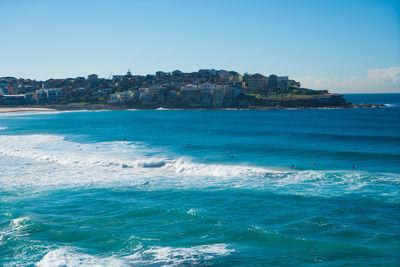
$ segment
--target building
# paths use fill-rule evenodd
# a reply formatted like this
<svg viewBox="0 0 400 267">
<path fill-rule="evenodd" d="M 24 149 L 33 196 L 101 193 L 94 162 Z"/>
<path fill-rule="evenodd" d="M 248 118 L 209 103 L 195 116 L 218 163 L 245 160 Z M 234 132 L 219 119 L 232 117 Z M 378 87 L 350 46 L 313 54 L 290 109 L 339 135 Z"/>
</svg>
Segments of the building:
<svg viewBox="0 0 400 267">
<path fill-rule="evenodd" d="M 197 86 L 190 84 L 188 84 L 181 90 L 181 94 L 180 94 L 182 102 L 187 105 L 192 107 L 197 106 L 199 105 L 201 98 L 200 90 Z"/>
<path fill-rule="evenodd" d="M 2 94 L 0 103 L 7 105 L 24 105 L 25 103 L 25 95 L 23 94 L 19 94 L 21 95 L 3 95 Z"/>
<path fill-rule="evenodd" d="M 88 75 L 88 78 L 86 78 L 90 81 L 94 81 L 98 80 L 98 75 L 94 74 Z"/>
<path fill-rule="evenodd" d="M 179 70 L 174 70 L 172 73 L 173 76 L 178 77 L 183 76 L 183 72 Z"/>
<path fill-rule="evenodd" d="M 0 94 L 6 95 L 10 95 L 10 92 L 7 87 L 3 87 L 1 88 L 0 89 Z"/>
<path fill-rule="evenodd" d="M 235 99 L 240 95 L 242 91 L 242 87 L 237 85 L 232 85 L 225 88 L 225 98 L 230 98 Z"/>
<path fill-rule="evenodd" d="M 63 96 L 63 94 L 62 89 L 58 88 L 54 88 L 50 89 L 40 89 L 36 91 L 36 99 L 38 103 L 56 102 L 56 101 L 60 100 Z"/>
<path fill-rule="evenodd" d="M 25 104 L 34 104 L 35 100 L 35 93 L 31 92 L 29 93 L 27 93 L 24 95 L 25 99 Z"/>
<path fill-rule="evenodd" d="M 288 76 L 278 76 L 277 79 L 277 88 L 281 90 L 288 90 L 289 88 L 289 81 L 288 83 L 289 79 Z"/>
<path fill-rule="evenodd" d="M 208 91 L 204 91 L 206 92 L 202 92 L 201 97 L 200 107 L 211 107 L 212 105 L 212 100 L 211 93 Z"/>
<path fill-rule="evenodd" d="M 278 76 L 273 74 L 272 74 L 268 77 L 268 81 L 267 86 L 269 89 L 273 89 L 277 88 L 278 78 Z"/>
<path fill-rule="evenodd" d="M 178 100 L 178 92 L 174 90 L 170 90 L 172 91 L 169 91 L 167 95 L 167 99 L 166 101 L 170 103 L 176 103 Z"/>
<path fill-rule="evenodd" d="M 214 89 L 212 92 L 212 101 L 213 107 L 221 107 L 223 106 L 224 94 L 224 90 L 222 89 Z"/>
<path fill-rule="evenodd" d="M 49 102 L 53 102 L 58 100 L 63 97 L 62 90 L 58 88 L 53 88 L 51 89 L 45 89 L 45 90 L 47 93 L 47 101 Z"/>
<path fill-rule="evenodd" d="M 216 89 L 217 89 L 217 85 L 210 83 L 201 83 L 203 84 L 199 84 L 198 87 L 200 90 L 205 91 L 210 91 Z"/>
<path fill-rule="evenodd" d="M 242 83 L 243 79 L 243 76 L 237 73 L 233 75 L 233 79 L 232 82 L 236 84 L 237 83 Z"/>
<path fill-rule="evenodd" d="M 163 87 L 158 87 L 157 89 L 156 87 L 155 94 L 156 100 L 158 103 L 162 103 L 166 101 L 168 91 L 167 88 Z"/>
<path fill-rule="evenodd" d="M 113 94 L 110 95 L 110 103 L 126 103 L 132 101 L 133 101 L 134 97 L 134 93 L 132 91 L 128 90 L 121 92 L 117 92 Z"/>
<path fill-rule="evenodd" d="M 289 88 L 301 88 L 301 86 L 300 82 L 296 82 L 295 80 L 288 80 Z"/>
<path fill-rule="evenodd" d="M 265 76 L 262 75 L 257 73 L 258 74 L 256 74 L 249 76 L 248 81 L 248 88 L 249 92 L 255 92 L 262 91 L 265 87 L 265 80 L 266 82 Z"/>
<path fill-rule="evenodd" d="M 45 103 L 47 100 L 47 93 L 46 89 L 41 89 L 36 91 L 36 99 L 38 103 Z"/>
</svg>

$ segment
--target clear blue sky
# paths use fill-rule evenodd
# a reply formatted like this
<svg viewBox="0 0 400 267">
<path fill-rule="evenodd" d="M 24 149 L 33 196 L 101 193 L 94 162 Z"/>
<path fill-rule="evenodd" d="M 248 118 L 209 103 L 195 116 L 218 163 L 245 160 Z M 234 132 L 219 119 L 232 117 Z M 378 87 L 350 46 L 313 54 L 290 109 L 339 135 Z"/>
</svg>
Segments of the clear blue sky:
<svg viewBox="0 0 400 267">
<path fill-rule="evenodd" d="M 301 81 L 305 86 L 342 92 L 380 92 L 386 91 L 400 92 L 400 0 L 338 0 L 294 1 L 220 0 L 216 1 L 162 0 L 123 1 L 119 0 L 63 0 L 0 0 L 0 76 L 10 76 L 39 79 L 74 77 L 96 73 L 103 77 L 124 73 L 130 68 L 134 74 L 153 73 L 158 70 L 171 71 L 178 69 L 185 71 L 195 71 L 201 68 L 225 69 L 253 73 L 288 75 Z"/>
</svg>

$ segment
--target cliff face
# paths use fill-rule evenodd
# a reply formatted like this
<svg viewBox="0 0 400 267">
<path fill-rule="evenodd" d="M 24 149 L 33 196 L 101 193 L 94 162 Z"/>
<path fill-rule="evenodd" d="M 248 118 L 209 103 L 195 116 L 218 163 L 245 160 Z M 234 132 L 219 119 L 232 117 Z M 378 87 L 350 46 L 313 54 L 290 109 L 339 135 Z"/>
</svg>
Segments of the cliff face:
<svg viewBox="0 0 400 267">
<path fill-rule="evenodd" d="M 316 96 L 310 97 L 303 97 L 305 98 L 300 97 L 294 98 L 286 97 L 288 98 L 270 99 L 265 99 L 263 104 L 268 107 L 310 107 L 308 108 L 317 107 L 342 107 L 346 106 L 346 102 L 342 95 L 334 94 L 329 94 L 327 95 Z"/>
</svg>

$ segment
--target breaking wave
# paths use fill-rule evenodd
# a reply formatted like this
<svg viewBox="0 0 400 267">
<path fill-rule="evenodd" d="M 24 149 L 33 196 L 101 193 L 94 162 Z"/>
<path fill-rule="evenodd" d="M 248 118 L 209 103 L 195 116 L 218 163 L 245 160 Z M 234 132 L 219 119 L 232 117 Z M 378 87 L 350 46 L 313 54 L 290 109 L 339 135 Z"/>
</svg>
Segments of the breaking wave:
<svg viewBox="0 0 400 267">
<path fill-rule="evenodd" d="M 383 104 L 385 107 L 390 108 L 396 107 L 400 107 L 400 103 L 391 103 L 389 104 Z"/>
<path fill-rule="evenodd" d="M 175 159 L 168 158 L 167 156 L 151 156 L 145 155 L 154 151 L 139 143 L 132 143 L 123 141 L 119 142 L 108 142 L 92 144 L 83 144 L 67 141 L 62 136 L 48 135 L 28 135 L 26 136 L 0 136 L 0 141 L 2 145 L 0 148 L 0 155 L 11 156 L 19 158 L 32 159 L 39 162 L 73 166 L 101 167 L 122 168 L 156 168 L 177 173 L 192 175 L 197 175 L 221 177 L 244 176 L 263 176 L 268 173 L 279 173 L 280 171 L 271 170 L 257 167 L 230 165 L 214 164 L 204 164 L 194 163 L 189 160 L 181 158 Z"/>
<path fill-rule="evenodd" d="M 224 244 L 215 244 L 211 245 L 204 245 L 186 248 L 180 248 L 153 246 L 146 249 L 139 249 L 135 254 L 119 257 L 118 256 L 104 257 L 94 256 L 87 254 L 77 252 L 72 248 L 58 248 L 47 253 L 36 265 L 37 267 L 56 266 L 121 266 L 144 265 L 151 265 L 174 266 L 203 264 L 217 257 L 220 257 L 228 255 L 235 251 Z"/>
<path fill-rule="evenodd" d="M 315 195 L 327 196 L 354 193 L 377 193 L 398 200 L 400 194 L 398 188 L 400 178 L 398 174 L 380 174 L 357 171 L 302 171 L 277 169 L 240 165 L 208 164 L 194 162 L 189 159 L 169 156 L 167 152 L 157 148 L 150 148 L 144 144 L 121 141 L 85 144 L 69 141 L 62 136 L 50 135 L 0 135 L 0 157 L 11 162 L 2 167 L 3 179 L 0 187 L 24 187 L 28 186 L 42 188 L 88 186 L 96 187 L 121 186 L 140 186 L 147 185 L 148 189 L 217 188 L 236 188 L 270 190 L 280 193 Z M 379 191 L 372 185 L 379 185 Z"/>
</svg>

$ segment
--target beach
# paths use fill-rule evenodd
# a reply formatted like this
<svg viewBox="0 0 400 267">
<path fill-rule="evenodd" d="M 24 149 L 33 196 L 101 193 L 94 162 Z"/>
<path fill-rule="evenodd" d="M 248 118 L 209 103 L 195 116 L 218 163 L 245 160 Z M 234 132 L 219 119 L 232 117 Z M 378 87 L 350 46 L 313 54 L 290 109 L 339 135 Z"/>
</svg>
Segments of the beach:
<svg viewBox="0 0 400 267">
<path fill-rule="evenodd" d="M 0 113 L 17 112 L 26 112 L 43 111 L 55 111 L 56 109 L 49 108 L 37 107 L 0 107 Z"/>
</svg>

